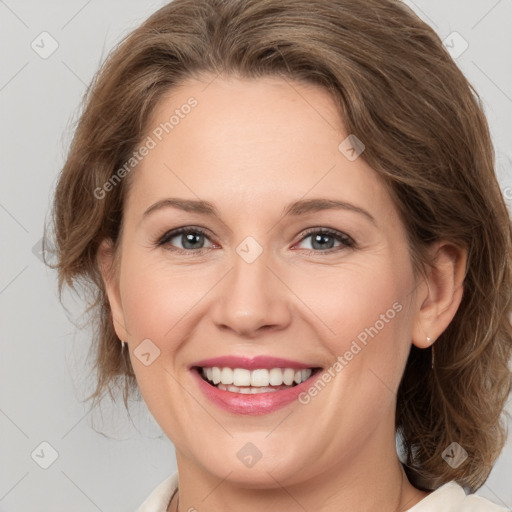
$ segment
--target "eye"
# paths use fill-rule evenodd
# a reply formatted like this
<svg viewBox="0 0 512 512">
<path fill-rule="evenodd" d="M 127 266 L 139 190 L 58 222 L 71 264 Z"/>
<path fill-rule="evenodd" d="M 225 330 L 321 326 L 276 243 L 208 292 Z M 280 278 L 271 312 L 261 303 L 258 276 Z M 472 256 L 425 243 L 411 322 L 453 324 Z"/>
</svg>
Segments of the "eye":
<svg viewBox="0 0 512 512">
<path fill-rule="evenodd" d="M 156 245 L 163 246 L 170 250 L 185 253 L 194 253 L 201 252 L 215 245 L 211 243 L 206 231 L 198 227 L 190 226 L 175 229 L 167 232 L 157 240 Z M 352 238 L 341 232 L 327 228 L 313 228 L 303 233 L 299 244 L 311 238 L 311 248 L 302 248 L 312 253 L 317 253 L 321 252 L 328 253 L 336 252 L 348 247 L 354 247 L 355 243 Z M 204 245 L 207 240 L 209 245 Z"/>
<path fill-rule="evenodd" d="M 166 246 L 171 250 L 175 250 L 181 252 L 201 251 L 213 246 L 210 242 L 210 246 L 204 246 L 205 241 L 209 239 L 206 232 L 202 229 L 197 227 L 182 227 L 165 233 L 157 242 L 157 246 Z M 177 243 L 179 247 L 175 247 Z"/>
<path fill-rule="evenodd" d="M 327 252 L 329 253 L 338 251 L 348 247 L 354 247 L 355 245 L 353 239 L 344 233 L 326 228 L 313 228 L 304 233 L 301 242 L 311 238 L 311 248 L 305 248 L 311 252 Z M 339 243 L 338 246 L 335 246 L 336 241 Z"/>
</svg>

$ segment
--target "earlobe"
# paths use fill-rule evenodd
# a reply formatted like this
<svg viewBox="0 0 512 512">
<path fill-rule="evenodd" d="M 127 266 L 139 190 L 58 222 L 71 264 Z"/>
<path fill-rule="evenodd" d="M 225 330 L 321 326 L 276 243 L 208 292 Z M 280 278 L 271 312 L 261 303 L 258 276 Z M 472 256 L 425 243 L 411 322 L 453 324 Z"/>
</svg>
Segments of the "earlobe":
<svg viewBox="0 0 512 512">
<path fill-rule="evenodd" d="M 116 268 L 115 251 L 111 239 L 104 239 L 99 246 L 97 253 L 97 263 L 105 288 L 111 311 L 114 328 L 116 333 L 120 340 L 127 340 L 128 338 L 125 325 L 119 286 L 118 269 Z"/>
<path fill-rule="evenodd" d="M 466 274 L 467 250 L 450 242 L 442 241 L 431 246 L 432 263 L 427 272 L 422 288 L 424 293 L 418 296 L 418 301 L 412 335 L 412 343 L 420 348 L 426 348 L 432 344 L 448 326 L 454 317 L 460 305 L 463 294 L 463 284 Z"/>
</svg>

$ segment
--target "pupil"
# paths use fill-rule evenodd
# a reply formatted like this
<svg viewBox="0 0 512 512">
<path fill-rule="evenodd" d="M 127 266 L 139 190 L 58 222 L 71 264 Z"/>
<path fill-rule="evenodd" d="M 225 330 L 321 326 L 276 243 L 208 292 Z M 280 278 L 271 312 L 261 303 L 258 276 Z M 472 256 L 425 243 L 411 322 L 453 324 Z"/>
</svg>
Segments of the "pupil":
<svg viewBox="0 0 512 512">
<path fill-rule="evenodd" d="M 314 237 L 313 241 L 313 244 L 312 244 L 314 248 L 318 248 L 322 249 L 323 248 L 327 248 L 329 249 L 333 247 L 333 241 L 332 237 L 328 234 L 318 234 Z M 331 239 L 331 243 L 325 243 L 325 238 L 329 239 L 330 238 Z M 317 247 L 315 247 L 316 242 L 321 244 Z"/>
</svg>

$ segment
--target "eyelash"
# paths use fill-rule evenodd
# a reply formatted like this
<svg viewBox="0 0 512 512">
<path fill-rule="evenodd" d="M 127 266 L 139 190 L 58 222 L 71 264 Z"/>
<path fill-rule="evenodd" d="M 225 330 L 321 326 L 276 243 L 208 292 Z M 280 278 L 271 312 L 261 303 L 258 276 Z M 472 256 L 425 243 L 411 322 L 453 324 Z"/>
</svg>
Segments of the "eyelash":
<svg viewBox="0 0 512 512">
<path fill-rule="evenodd" d="M 331 254 L 339 251 L 345 248 L 354 248 L 356 244 L 351 237 L 339 231 L 328 228 L 311 228 L 302 233 L 299 242 L 301 242 L 309 236 L 315 234 L 329 235 L 339 241 L 342 245 L 337 247 L 331 248 L 327 250 L 301 249 L 308 254 Z M 208 233 L 203 229 L 198 227 L 190 226 L 175 229 L 167 232 L 156 241 L 155 245 L 158 247 L 165 246 L 170 240 L 179 235 L 185 233 L 201 234 L 208 238 Z M 199 254 L 201 255 L 210 248 L 208 247 L 197 249 L 182 249 L 169 245 L 167 249 L 180 254 L 195 255 Z"/>
</svg>

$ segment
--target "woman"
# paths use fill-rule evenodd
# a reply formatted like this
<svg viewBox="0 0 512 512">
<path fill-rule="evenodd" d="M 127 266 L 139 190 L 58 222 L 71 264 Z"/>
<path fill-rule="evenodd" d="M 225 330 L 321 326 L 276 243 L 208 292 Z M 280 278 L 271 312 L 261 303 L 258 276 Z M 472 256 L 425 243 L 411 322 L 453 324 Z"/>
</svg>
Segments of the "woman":
<svg viewBox="0 0 512 512">
<path fill-rule="evenodd" d="M 501 415 L 510 389 L 511 225 L 493 169 L 494 159 L 488 126 L 478 97 L 434 32 L 396 0 L 176 0 L 155 13 L 110 55 L 92 85 L 56 190 L 54 210 L 60 287 L 80 281 L 91 284 L 98 313 L 97 360 L 99 378 L 94 400 L 125 378 L 124 398 L 139 390 L 151 413 L 176 448 L 178 472 L 161 483 L 140 507 L 138 512 L 243 510 L 488 511 L 505 510 L 472 494 L 485 481 L 506 440 Z"/>
</svg>

